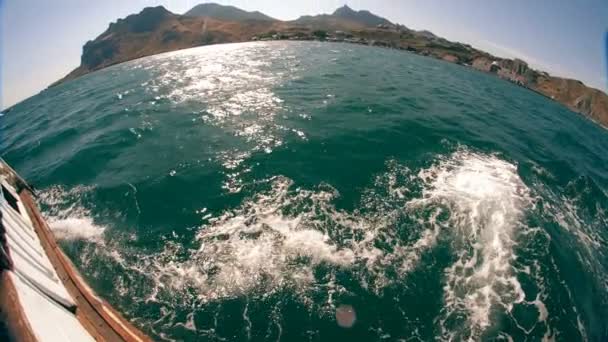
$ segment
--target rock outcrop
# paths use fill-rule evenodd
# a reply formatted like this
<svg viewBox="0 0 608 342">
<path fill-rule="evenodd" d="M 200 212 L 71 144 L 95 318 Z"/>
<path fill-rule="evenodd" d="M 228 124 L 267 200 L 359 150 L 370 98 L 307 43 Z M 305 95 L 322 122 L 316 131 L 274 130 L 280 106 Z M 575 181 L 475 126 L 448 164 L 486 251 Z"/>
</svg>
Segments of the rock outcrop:
<svg viewBox="0 0 608 342">
<path fill-rule="evenodd" d="M 545 72 L 538 71 L 530 68 L 526 62 L 518 59 L 502 59 L 483 56 L 475 59 L 471 65 L 478 70 L 495 73 L 500 77 L 531 89 L 563 104 L 573 111 L 583 114 L 594 121 L 608 128 L 608 95 L 598 90 L 584 85 L 581 81 L 557 77 L 552 76 Z"/>
<path fill-rule="evenodd" d="M 581 81 L 556 77 L 545 75 L 540 75 L 532 86 L 532 88 L 549 97 L 565 105 L 574 111 L 584 114 L 596 122 L 608 128 L 608 96 L 604 93 L 596 89 L 585 86 Z"/>
</svg>

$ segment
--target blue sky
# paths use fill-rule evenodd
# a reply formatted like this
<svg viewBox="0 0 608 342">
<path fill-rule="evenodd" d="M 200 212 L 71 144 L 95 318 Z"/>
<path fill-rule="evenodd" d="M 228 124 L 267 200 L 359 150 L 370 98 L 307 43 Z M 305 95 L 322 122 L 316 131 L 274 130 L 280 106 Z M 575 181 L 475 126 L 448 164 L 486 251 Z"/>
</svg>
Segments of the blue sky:
<svg viewBox="0 0 608 342">
<path fill-rule="evenodd" d="M 450 40 L 465 42 L 499 56 L 523 58 L 533 66 L 556 75 L 580 79 L 587 84 L 606 91 L 608 87 L 606 63 L 606 33 L 608 29 L 608 0 L 519 0 L 501 1 L 469 0 L 465 1 L 409 0 L 354 0 L 304 1 L 270 0 L 251 1 L 243 0 L 218 0 L 217 3 L 229 4 L 248 10 L 259 10 L 278 19 L 289 20 L 304 14 L 329 13 L 345 3 L 355 9 L 365 9 L 414 29 L 427 29 Z M 112 21 L 136 12 L 147 6 L 162 5 L 174 13 L 182 13 L 197 4 L 206 1 L 175 0 L 0 0 L 0 87 L 1 97 L 0 108 L 4 108 L 35 94 L 79 65 L 82 47 L 87 40 L 93 39 L 103 32 Z"/>
</svg>

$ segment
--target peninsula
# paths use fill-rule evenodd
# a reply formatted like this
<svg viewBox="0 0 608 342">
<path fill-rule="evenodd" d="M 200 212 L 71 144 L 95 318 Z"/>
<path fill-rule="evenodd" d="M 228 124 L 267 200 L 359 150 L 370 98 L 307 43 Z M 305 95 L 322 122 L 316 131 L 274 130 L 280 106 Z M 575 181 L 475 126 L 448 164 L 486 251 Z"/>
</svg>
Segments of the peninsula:
<svg viewBox="0 0 608 342">
<path fill-rule="evenodd" d="M 339 8 L 331 14 L 304 16 L 292 21 L 281 21 L 259 12 L 248 12 L 235 7 L 209 3 L 196 6 L 182 15 L 172 13 L 161 6 L 144 8 L 140 13 L 131 15 L 110 24 L 107 30 L 95 39 L 86 43 L 83 48 L 80 66 L 58 81 L 54 85 L 111 65 L 154 54 L 205 45 L 234 42 L 277 40 L 314 40 L 342 42 L 378 46 L 399 49 L 467 66 L 490 73 L 537 92 L 565 105 L 573 111 L 580 113 L 603 126 L 608 128 L 608 95 L 599 90 L 584 85 L 581 81 L 552 76 L 545 72 L 533 69 L 525 61 L 497 57 L 466 44 L 449 41 L 430 32 L 413 30 L 364 10 L 357 11 L 345 6 Z"/>
</svg>

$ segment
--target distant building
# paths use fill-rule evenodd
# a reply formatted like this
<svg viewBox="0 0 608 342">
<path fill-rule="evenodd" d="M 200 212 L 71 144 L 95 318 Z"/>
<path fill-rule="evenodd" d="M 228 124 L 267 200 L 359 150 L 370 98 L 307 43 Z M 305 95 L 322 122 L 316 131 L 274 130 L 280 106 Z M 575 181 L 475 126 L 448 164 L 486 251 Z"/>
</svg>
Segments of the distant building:
<svg viewBox="0 0 608 342">
<path fill-rule="evenodd" d="M 496 73 L 502 69 L 497 61 L 493 61 L 490 66 L 490 67 L 489 71 L 495 73 Z"/>
<path fill-rule="evenodd" d="M 376 27 L 380 29 L 389 29 L 390 27 L 386 24 L 378 24 Z"/>
</svg>

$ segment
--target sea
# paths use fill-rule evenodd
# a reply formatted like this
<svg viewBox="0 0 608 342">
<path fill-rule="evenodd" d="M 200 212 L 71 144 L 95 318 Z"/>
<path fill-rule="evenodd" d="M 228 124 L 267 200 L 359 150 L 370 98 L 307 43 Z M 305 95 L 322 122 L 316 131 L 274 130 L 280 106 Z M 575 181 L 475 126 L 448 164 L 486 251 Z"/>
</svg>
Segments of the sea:
<svg viewBox="0 0 608 342">
<path fill-rule="evenodd" d="M 307 42 L 253 42 L 200 47 L 155 55 L 108 67 L 50 88 L 18 104 L 0 117 L 0 154 L 37 189 L 39 205 L 64 250 L 93 289 L 156 341 L 608 341 L 608 131 L 560 104 L 530 90 L 470 68 L 398 50 L 339 43 Z"/>
</svg>

